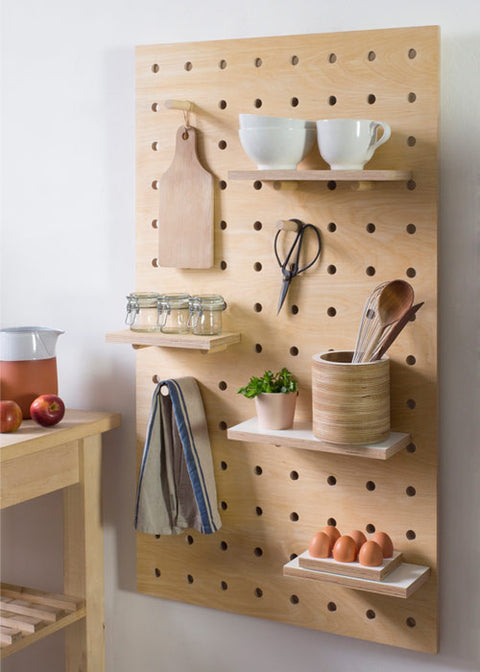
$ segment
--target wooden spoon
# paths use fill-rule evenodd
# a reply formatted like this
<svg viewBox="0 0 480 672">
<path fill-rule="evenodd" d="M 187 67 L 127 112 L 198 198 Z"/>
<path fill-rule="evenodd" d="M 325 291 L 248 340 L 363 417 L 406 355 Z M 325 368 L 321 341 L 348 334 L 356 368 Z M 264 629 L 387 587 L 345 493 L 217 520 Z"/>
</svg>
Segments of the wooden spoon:
<svg viewBox="0 0 480 672">
<path fill-rule="evenodd" d="M 412 287 L 408 282 L 401 280 L 394 280 L 386 285 L 381 292 L 378 301 L 378 327 L 367 345 L 361 361 L 370 361 L 371 356 L 377 347 L 379 341 L 385 329 L 396 322 L 403 317 L 413 304 L 414 296 L 414 292 Z"/>
</svg>

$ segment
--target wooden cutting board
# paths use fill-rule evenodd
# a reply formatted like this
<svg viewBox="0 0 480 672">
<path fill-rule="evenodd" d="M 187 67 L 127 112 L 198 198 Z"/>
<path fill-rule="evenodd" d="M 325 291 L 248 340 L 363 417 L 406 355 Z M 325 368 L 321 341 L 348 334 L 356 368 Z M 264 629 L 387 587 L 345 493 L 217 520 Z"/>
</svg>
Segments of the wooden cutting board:
<svg viewBox="0 0 480 672">
<path fill-rule="evenodd" d="M 165 267 L 188 268 L 211 268 L 213 264 L 213 238 L 214 192 L 213 176 L 201 165 L 196 152 L 196 132 L 194 128 L 182 126 L 177 130 L 175 154 L 171 165 L 159 181 L 160 206 L 159 219 L 159 265 Z"/>
</svg>

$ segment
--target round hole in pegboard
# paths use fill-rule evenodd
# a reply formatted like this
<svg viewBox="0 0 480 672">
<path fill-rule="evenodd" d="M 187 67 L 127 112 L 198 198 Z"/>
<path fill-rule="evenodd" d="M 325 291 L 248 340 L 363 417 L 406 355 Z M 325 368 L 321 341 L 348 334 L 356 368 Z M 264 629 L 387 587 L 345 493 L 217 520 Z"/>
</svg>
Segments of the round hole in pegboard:
<svg viewBox="0 0 480 672">
<path fill-rule="evenodd" d="M 413 486 L 408 486 L 405 491 L 408 497 L 414 497 L 416 494 L 416 488 Z"/>
<path fill-rule="evenodd" d="M 409 92 L 407 98 L 409 103 L 413 103 L 416 101 L 417 97 L 415 93 L 413 92 Z"/>
<path fill-rule="evenodd" d="M 263 307 L 262 304 L 258 303 L 255 303 L 253 307 L 254 311 L 258 313 L 262 311 Z"/>
<path fill-rule="evenodd" d="M 159 266 L 159 262 L 158 258 L 154 258 L 151 260 L 151 264 L 154 268 L 158 268 Z"/>
<path fill-rule="evenodd" d="M 332 64 L 336 62 L 337 58 L 336 54 L 333 52 L 329 54 L 328 58 L 328 62 Z"/>
<path fill-rule="evenodd" d="M 294 346 L 291 346 L 289 350 L 289 354 L 292 356 L 298 356 L 299 352 L 299 351 L 298 347 Z"/>
<path fill-rule="evenodd" d="M 335 307 L 329 307 L 327 310 L 327 315 L 331 317 L 335 317 L 337 313 L 337 311 Z"/>
<path fill-rule="evenodd" d="M 256 353 L 259 354 L 262 352 L 263 348 L 261 344 L 257 343 L 254 347 Z"/>
<path fill-rule="evenodd" d="M 336 96 L 332 95 L 330 95 L 328 99 L 328 103 L 330 106 L 334 106 L 337 102 L 337 100 Z"/>
<path fill-rule="evenodd" d="M 220 503 L 220 506 L 223 511 L 226 511 L 228 509 L 228 505 L 226 501 L 222 500 Z"/>
<path fill-rule="evenodd" d="M 225 431 L 227 428 L 227 423 L 224 421 L 220 421 L 218 425 L 218 426 L 221 431 Z"/>
<path fill-rule="evenodd" d="M 159 147 L 159 145 L 158 141 L 155 141 L 151 143 L 151 149 L 154 151 L 158 151 Z"/>
<path fill-rule="evenodd" d="M 406 404 L 409 409 L 412 410 L 416 408 L 416 402 L 414 399 L 410 398 L 408 400 L 407 398 Z"/>
<path fill-rule="evenodd" d="M 298 65 L 299 61 L 299 59 L 297 55 L 293 55 L 290 60 L 291 64 L 294 66 Z"/>
<path fill-rule="evenodd" d="M 225 150 L 227 146 L 227 142 L 223 139 L 218 142 L 218 146 L 220 150 Z"/>
<path fill-rule="evenodd" d="M 224 260 L 222 260 L 219 265 L 221 270 L 226 270 L 227 268 L 227 262 Z"/>
<path fill-rule="evenodd" d="M 263 471 L 262 467 L 260 465 L 256 465 L 254 468 L 254 473 L 257 475 L 262 475 Z"/>
<path fill-rule="evenodd" d="M 376 102 L 376 98 L 375 94 L 371 93 L 367 95 L 367 103 L 370 104 L 370 105 L 375 103 Z"/>
<path fill-rule="evenodd" d="M 408 267 L 410 268 L 407 268 L 406 273 L 407 277 L 412 278 L 414 278 L 416 275 L 416 269 L 412 267 Z"/>
<path fill-rule="evenodd" d="M 221 220 L 219 224 L 221 230 L 226 230 L 227 228 L 227 222 L 225 220 Z"/>
<path fill-rule="evenodd" d="M 289 600 L 290 600 L 291 604 L 296 605 L 299 603 L 299 597 L 295 594 L 291 594 Z"/>
<path fill-rule="evenodd" d="M 406 448 L 406 451 L 410 453 L 415 453 L 416 451 L 416 444 L 412 442 L 408 444 Z"/>
<path fill-rule="evenodd" d="M 327 225 L 327 229 L 328 231 L 333 233 L 334 232 L 337 230 L 337 226 L 336 223 L 332 222 L 331 222 Z"/>
<path fill-rule="evenodd" d="M 291 555 L 290 553 L 289 560 L 291 561 L 298 557 L 298 554 L 294 553 L 292 553 Z"/>
<path fill-rule="evenodd" d="M 218 67 L 223 70 L 227 68 L 227 61 L 225 59 L 221 59 L 218 64 Z"/>
<path fill-rule="evenodd" d="M 263 511 L 262 507 L 258 506 L 255 509 L 255 511 L 256 515 L 260 517 L 261 516 L 263 515 Z"/>
<path fill-rule="evenodd" d="M 194 580 L 194 578 L 191 574 L 187 574 L 186 578 L 188 583 L 191 584 L 193 584 Z"/>
<path fill-rule="evenodd" d="M 155 539 L 160 539 L 161 537 L 161 535 L 159 534 L 155 534 Z"/>
<path fill-rule="evenodd" d="M 194 543 L 194 539 L 191 535 L 187 535 L 185 539 L 187 544 L 190 545 L 192 545 Z"/>
<path fill-rule="evenodd" d="M 261 99 L 258 98 L 254 100 L 254 107 L 258 109 L 261 108 L 263 103 Z"/>
<path fill-rule="evenodd" d="M 161 575 L 161 570 L 158 568 L 154 568 L 154 573 L 155 577 L 159 578 Z"/>
<path fill-rule="evenodd" d="M 406 230 L 408 234 L 412 235 L 416 233 L 416 225 L 412 223 L 410 223 L 406 226 Z"/>
<path fill-rule="evenodd" d="M 415 356 L 412 355 L 408 355 L 405 360 L 407 364 L 407 365 L 412 366 L 416 364 L 416 360 Z"/>
<path fill-rule="evenodd" d="M 256 190 L 261 190 L 263 185 L 262 181 L 260 180 L 255 180 L 253 184 L 253 188 Z"/>
<path fill-rule="evenodd" d="M 372 523 L 368 523 L 365 528 L 367 532 L 372 534 L 374 533 L 376 529 L 375 527 Z"/>
<path fill-rule="evenodd" d="M 336 485 L 337 481 L 335 476 L 331 475 L 329 476 L 328 476 L 326 480 L 327 480 L 328 485 L 332 486 Z"/>
<path fill-rule="evenodd" d="M 263 591 L 260 587 L 256 587 L 254 591 L 254 593 L 257 598 L 261 598 L 263 595 Z"/>
<path fill-rule="evenodd" d="M 367 232 L 371 234 L 375 232 L 376 231 L 376 227 L 374 223 L 368 223 L 366 226 L 366 228 Z"/>
<path fill-rule="evenodd" d="M 327 607 L 328 611 L 333 612 L 337 610 L 337 606 L 335 602 L 331 601 L 329 603 L 328 601 Z"/>
<path fill-rule="evenodd" d="M 409 180 L 408 180 L 406 185 L 408 190 L 412 191 L 416 189 L 417 185 L 415 181 L 416 180 L 411 179 Z"/>
<path fill-rule="evenodd" d="M 222 540 L 220 543 L 220 550 L 225 551 L 228 549 L 228 543 L 226 541 Z"/>
<path fill-rule="evenodd" d="M 417 56 L 417 52 L 414 48 L 410 48 L 408 52 L 408 57 L 409 59 L 413 59 Z"/>
<path fill-rule="evenodd" d="M 331 526 L 336 527 L 337 523 L 336 519 L 331 517 L 332 518 L 328 518 L 327 523 L 327 525 Z"/>
<path fill-rule="evenodd" d="M 406 625 L 411 628 L 415 627 L 416 626 L 416 622 L 415 618 L 411 617 L 407 617 L 406 621 Z"/>
<path fill-rule="evenodd" d="M 376 488 L 376 483 L 370 480 L 366 482 L 365 486 L 368 491 L 374 491 Z"/>
<path fill-rule="evenodd" d="M 262 229 L 262 222 L 258 221 L 255 221 L 253 225 L 254 230 L 259 231 Z"/>
<path fill-rule="evenodd" d="M 259 262 L 255 262 L 253 265 L 253 267 L 254 271 L 259 272 L 262 270 L 262 264 Z"/>
<path fill-rule="evenodd" d="M 296 97 L 292 97 L 290 103 L 292 107 L 297 107 L 299 104 L 299 99 Z"/>
<path fill-rule="evenodd" d="M 159 224 L 158 219 L 153 219 L 151 222 L 151 224 L 152 228 L 157 229 L 158 229 Z"/>
<path fill-rule="evenodd" d="M 218 382 L 218 388 L 223 391 L 225 391 L 226 390 L 228 386 L 226 381 L 222 380 Z"/>
<path fill-rule="evenodd" d="M 151 188 L 158 191 L 160 183 L 158 180 L 153 180 L 151 183 Z"/>
<path fill-rule="evenodd" d="M 151 71 L 155 73 L 159 72 L 160 67 L 159 66 L 157 63 L 153 63 L 151 67 Z"/>
<path fill-rule="evenodd" d="M 157 112 L 159 111 L 160 107 L 160 106 L 158 102 L 154 102 L 151 106 L 152 111 Z"/>
<path fill-rule="evenodd" d="M 368 52 L 367 57 L 368 61 L 374 61 L 376 57 L 376 55 L 375 51 L 372 50 Z"/>
<path fill-rule="evenodd" d="M 258 57 L 257 57 L 254 62 L 255 66 L 256 67 L 258 68 L 262 66 L 263 63 L 262 58 Z"/>
<path fill-rule="evenodd" d="M 256 557 L 262 557 L 263 555 L 263 549 L 260 547 L 255 547 L 253 552 Z"/>
<path fill-rule="evenodd" d="M 184 64 L 184 69 L 187 71 L 191 71 L 193 67 L 193 65 L 191 61 L 186 61 Z"/>
<path fill-rule="evenodd" d="M 411 541 L 415 540 L 416 539 L 416 535 L 415 531 L 410 529 L 411 530 L 407 530 L 406 534 L 406 538 Z"/>
<path fill-rule="evenodd" d="M 298 522 L 299 518 L 299 514 L 296 512 L 291 512 L 289 517 L 292 522 Z"/>
<path fill-rule="evenodd" d="M 224 180 L 220 180 L 218 184 L 218 185 L 221 190 L 225 190 L 227 187 L 227 182 Z"/>
<path fill-rule="evenodd" d="M 331 264 L 327 267 L 327 273 L 332 275 L 336 273 L 337 271 L 337 269 L 335 265 Z"/>
<path fill-rule="evenodd" d="M 299 311 L 299 307 L 295 304 L 293 304 L 290 309 L 292 314 L 295 315 L 297 315 Z"/>
<path fill-rule="evenodd" d="M 336 181 L 331 180 L 327 182 L 327 186 L 328 190 L 332 191 L 336 189 L 337 185 Z"/>
<path fill-rule="evenodd" d="M 367 619 L 371 620 L 375 619 L 376 615 L 375 611 L 371 609 L 369 609 L 366 611 L 366 615 Z"/>
<path fill-rule="evenodd" d="M 220 467 L 222 471 L 226 471 L 228 468 L 228 463 L 222 460 L 220 463 Z"/>
<path fill-rule="evenodd" d="M 297 471 L 293 470 L 292 470 L 289 475 L 291 480 L 298 480 L 299 478 L 299 474 Z"/>
<path fill-rule="evenodd" d="M 407 139 L 407 145 L 410 147 L 412 147 L 416 145 L 416 140 L 415 136 L 408 136 Z"/>
<path fill-rule="evenodd" d="M 228 583 L 226 581 L 222 580 L 220 583 L 221 590 L 226 591 L 228 588 Z"/>
<path fill-rule="evenodd" d="M 376 271 L 375 267 L 371 266 L 368 266 L 365 271 L 368 276 L 374 276 L 376 272 Z"/>
<path fill-rule="evenodd" d="M 223 110 L 226 109 L 227 105 L 227 101 L 223 99 L 221 99 L 218 104 L 219 109 Z"/>
<path fill-rule="evenodd" d="M 152 377 L 152 381 L 154 384 L 158 384 L 160 381 L 159 375 L 155 374 Z"/>
</svg>

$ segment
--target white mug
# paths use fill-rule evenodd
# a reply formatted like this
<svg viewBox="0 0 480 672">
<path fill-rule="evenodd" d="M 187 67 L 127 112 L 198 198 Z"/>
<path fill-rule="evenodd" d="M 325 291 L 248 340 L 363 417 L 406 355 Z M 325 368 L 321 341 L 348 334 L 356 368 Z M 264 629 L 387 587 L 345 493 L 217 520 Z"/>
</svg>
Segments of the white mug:
<svg viewBox="0 0 480 672">
<path fill-rule="evenodd" d="M 317 139 L 320 153 L 323 159 L 329 164 L 332 170 L 341 169 L 363 169 L 364 165 L 371 159 L 376 149 L 391 137 L 391 129 L 387 123 L 373 120 L 347 119 L 325 119 L 317 121 Z M 383 133 L 378 140 L 377 135 L 379 128 L 383 128 Z"/>
</svg>

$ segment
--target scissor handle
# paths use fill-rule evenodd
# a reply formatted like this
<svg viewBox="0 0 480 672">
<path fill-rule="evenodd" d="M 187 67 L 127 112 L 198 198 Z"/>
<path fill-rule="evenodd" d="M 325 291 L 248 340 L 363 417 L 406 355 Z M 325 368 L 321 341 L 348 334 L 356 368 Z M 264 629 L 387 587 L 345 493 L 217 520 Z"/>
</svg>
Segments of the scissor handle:
<svg viewBox="0 0 480 672">
<path fill-rule="evenodd" d="M 321 238 L 319 230 L 313 224 L 305 224 L 297 219 L 291 219 L 290 221 L 297 224 L 297 233 L 293 243 L 284 261 L 282 262 L 278 254 L 277 243 L 279 235 L 283 229 L 281 228 L 277 231 L 274 240 L 274 250 L 277 261 L 279 265 L 282 269 L 283 273 L 291 277 L 295 276 L 311 267 L 318 259 L 320 255 L 322 246 Z M 318 244 L 318 249 L 316 254 L 312 261 L 300 269 L 299 268 L 299 262 L 304 233 L 307 228 L 313 229 L 317 238 Z M 290 270 L 286 270 L 295 247 L 297 247 L 295 262 L 290 265 Z"/>
</svg>

